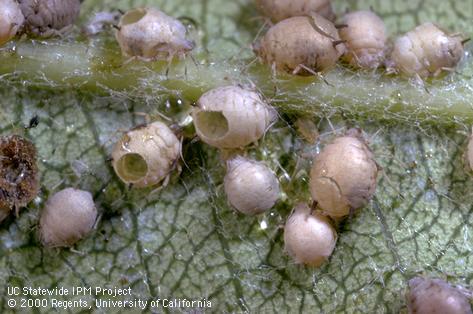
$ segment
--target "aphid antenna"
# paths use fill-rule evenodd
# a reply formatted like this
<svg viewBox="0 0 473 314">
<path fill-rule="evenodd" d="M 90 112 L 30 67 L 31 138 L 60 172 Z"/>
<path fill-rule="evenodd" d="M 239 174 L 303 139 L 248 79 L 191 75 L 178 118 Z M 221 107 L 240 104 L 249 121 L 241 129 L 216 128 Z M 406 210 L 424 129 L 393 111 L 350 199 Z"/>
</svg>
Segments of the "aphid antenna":
<svg viewBox="0 0 473 314">
<path fill-rule="evenodd" d="M 118 30 L 119 32 L 121 29 L 121 27 L 117 26 L 119 25 L 113 24 L 112 23 L 112 27 Z"/>
<path fill-rule="evenodd" d="M 115 9 L 122 15 L 126 14 L 124 13 L 126 12 L 121 9 Z"/>
<path fill-rule="evenodd" d="M 311 14 L 307 16 L 309 20 L 309 22 L 315 31 L 316 31 L 322 35 L 327 37 L 333 40 L 337 40 L 334 37 L 327 33 L 316 24 L 315 19 L 316 18 L 314 14 L 316 14 L 316 12 L 311 12 Z"/>
<path fill-rule="evenodd" d="M 467 39 L 463 39 L 461 42 L 462 45 L 464 45 L 472 39 L 470 38 L 465 38 Z"/>
</svg>

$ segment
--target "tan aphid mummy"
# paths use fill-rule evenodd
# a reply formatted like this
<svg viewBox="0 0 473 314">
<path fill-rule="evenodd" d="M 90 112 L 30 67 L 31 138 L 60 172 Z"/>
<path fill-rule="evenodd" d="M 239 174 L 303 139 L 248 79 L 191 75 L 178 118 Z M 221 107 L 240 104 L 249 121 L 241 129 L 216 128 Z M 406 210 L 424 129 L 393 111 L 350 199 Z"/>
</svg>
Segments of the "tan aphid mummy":
<svg viewBox="0 0 473 314">
<path fill-rule="evenodd" d="M 20 7 L 25 19 L 25 31 L 34 35 L 44 37 L 49 37 L 53 35 L 59 35 L 71 29 L 73 25 L 79 16 L 81 0 L 19 0 Z"/>
<path fill-rule="evenodd" d="M 4 44 L 14 37 L 22 26 L 24 22 L 24 17 L 18 4 L 17 1 L 11 0 L 0 0 L 0 46 Z"/>
<path fill-rule="evenodd" d="M 291 17 L 309 15 L 315 12 L 323 16 L 329 20 L 333 21 L 335 17 L 330 0 L 255 0 L 257 6 L 265 16 L 268 16 L 274 23 Z"/>
<path fill-rule="evenodd" d="M 374 13 L 370 11 L 357 11 L 346 14 L 342 20 L 343 27 L 339 31 L 340 38 L 345 41 L 347 51 L 344 58 L 354 67 L 367 68 L 377 68 L 384 62 L 387 37 L 386 30 L 383 20 Z"/>
<path fill-rule="evenodd" d="M 333 23 L 321 16 L 315 13 L 310 16 L 301 16 L 289 18 L 278 23 L 271 27 L 258 43 L 254 45 L 255 52 L 263 62 L 271 65 L 273 69 L 299 75 L 312 75 L 316 72 L 326 71 L 334 66 L 339 58 L 345 51 L 345 47 L 339 36 L 338 32 Z"/>
<path fill-rule="evenodd" d="M 472 314 L 471 306 L 468 297 L 460 290 L 452 286 L 446 282 L 440 279 L 432 279 L 420 277 L 415 277 L 409 281 L 409 291 L 407 296 L 408 310 L 408 314 L 430 314 L 434 313 L 463 314 Z"/>
<path fill-rule="evenodd" d="M 337 239 L 337 235 L 328 218 L 318 213 L 311 213 L 311 209 L 307 205 L 301 203 L 296 206 L 293 212 L 286 222 L 284 229 L 284 237 L 285 249 L 289 255 L 293 257 L 296 263 L 317 267 L 323 264 L 330 256 L 334 250 Z"/>
<path fill-rule="evenodd" d="M 67 188 L 56 193 L 48 199 L 41 213 L 40 220 L 40 239 L 45 246 L 52 247 L 56 247 L 71 246 L 91 232 L 97 217 L 97 211 L 92 196 L 90 192 L 72 188 Z"/>
<path fill-rule="evenodd" d="M 375 191 L 378 168 L 371 151 L 362 137 L 361 132 L 357 129 L 350 129 L 347 135 L 336 138 L 334 142 L 324 147 L 320 154 L 316 157 L 313 163 L 310 174 L 310 190 L 313 199 L 324 212 L 333 217 L 342 217 L 348 215 L 350 211 L 365 206 L 372 197 Z"/>
<path fill-rule="evenodd" d="M 147 125 L 137 127 L 125 133 L 120 140 L 116 143 L 112 152 L 112 164 L 116 174 L 124 182 L 140 188 L 155 185 L 159 183 L 170 175 L 175 166 L 180 154 L 181 145 L 179 140 L 170 128 L 162 122 L 157 121 Z"/>
<path fill-rule="evenodd" d="M 140 8 L 127 11 L 120 20 L 116 34 L 116 38 L 121 48 L 123 55 L 130 57 L 137 57 L 147 60 L 170 60 L 175 56 L 182 57 L 194 48 L 194 43 L 186 38 L 186 27 L 178 20 L 156 9 L 150 8 Z"/>
<path fill-rule="evenodd" d="M 243 147 L 260 139 L 277 117 L 276 111 L 264 101 L 261 95 L 255 91 L 250 90 L 239 86 L 226 86 L 212 89 L 201 96 L 193 109 L 192 115 L 197 134 L 202 141 L 212 146 L 223 149 Z"/>
<path fill-rule="evenodd" d="M 266 165 L 261 162 L 237 156 L 227 162 L 227 172 L 224 179 L 224 187 L 227 198 L 230 204 L 240 212 L 249 215 L 259 214 L 273 207 L 279 197 L 280 191 L 279 182 L 274 173 Z"/>
<path fill-rule="evenodd" d="M 402 73 L 409 76 L 417 76 L 422 78 L 431 77 L 436 77 L 445 70 L 450 71 L 454 69 L 462 58 L 464 54 L 463 39 L 459 34 L 451 35 L 432 23 L 425 23 L 415 28 L 415 29 L 396 39 L 391 56 L 390 61 L 397 70 Z"/>
</svg>

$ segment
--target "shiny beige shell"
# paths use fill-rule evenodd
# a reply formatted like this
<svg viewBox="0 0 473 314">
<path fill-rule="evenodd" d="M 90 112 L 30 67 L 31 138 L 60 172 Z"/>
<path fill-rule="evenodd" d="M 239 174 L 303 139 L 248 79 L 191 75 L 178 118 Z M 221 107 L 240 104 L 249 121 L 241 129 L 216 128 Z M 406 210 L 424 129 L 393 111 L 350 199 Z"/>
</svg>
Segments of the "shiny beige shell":
<svg viewBox="0 0 473 314">
<path fill-rule="evenodd" d="M 194 48 L 194 43 L 186 39 L 186 28 L 180 21 L 158 10 L 151 8 L 140 8 L 127 11 L 120 20 L 116 34 L 116 38 L 121 48 L 123 55 L 130 57 L 138 57 L 149 60 L 167 60 L 171 59 L 175 56 L 183 56 L 188 52 Z"/>
<path fill-rule="evenodd" d="M 279 181 L 273 172 L 264 164 L 260 162 L 242 157 L 238 156 L 227 162 L 227 172 L 224 179 L 224 189 L 229 203 L 239 211 L 245 214 L 250 215 L 260 214 L 273 207 L 279 197 L 280 192 Z"/>
<path fill-rule="evenodd" d="M 450 35 L 432 23 L 425 23 L 417 27 L 413 30 L 400 37 L 395 41 L 393 50 L 391 56 L 391 60 L 397 70 L 402 73 L 408 76 L 418 76 L 422 78 L 439 76 L 445 69 L 454 69 L 464 55 L 464 48 L 462 42 L 462 37 L 459 35 Z"/>
<path fill-rule="evenodd" d="M 19 0 L 20 7 L 25 19 L 25 31 L 38 36 L 47 37 L 59 34 L 66 29 L 71 27 L 75 22 L 79 15 L 80 11 L 80 0 Z"/>
<path fill-rule="evenodd" d="M 468 298 L 458 289 L 452 286 L 446 282 L 440 279 L 432 279 L 420 277 L 415 277 L 409 281 L 409 288 L 410 290 L 407 297 L 408 309 L 408 314 L 430 314 L 434 313 L 463 314 L 472 314 L 471 306 Z"/>
<path fill-rule="evenodd" d="M 276 119 L 276 111 L 264 101 L 260 94 L 254 91 L 238 86 L 226 86 L 212 89 L 201 96 L 193 110 L 192 116 L 197 134 L 202 141 L 212 146 L 220 148 L 240 148 L 257 141 L 263 136 L 269 127 Z"/>
<path fill-rule="evenodd" d="M 277 70 L 300 75 L 313 75 L 313 72 L 321 72 L 332 68 L 340 57 L 345 51 L 345 47 L 343 43 L 336 44 L 340 39 L 338 32 L 333 23 L 321 16 L 313 13 L 311 16 L 303 16 L 289 18 L 278 23 L 270 28 L 258 43 L 254 45 L 255 52 L 263 62 L 268 64 Z"/>
<path fill-rule="evenodd" d="M 4 44 L 14 37 L 22 26 L 24 22 L 24 17 L 19 6 L 17 2 L 13 0 L 0 0 L 0 46 Z"/>
<path fill-rule="evenodd" d="M 378 169 L 377 165 L 369 148 L 361 137 L 348 135 L 336 138 L 334 142 L 326 146 L 314 160 L 310 174 L 310 189 L 313 200 L 318 202 L 318 205 L 324 212 L 333 217 L 342 217 L 348 215 L 351 209 L 356 209 L 365 206 L 375 192 Z"/>
<path fill-rule="evenodd" d="M 387 37 L 386 30 L 383 20 L 374 13 L 370 11 L 357 11 L 346 14 L 343 18 L 341 24 L 348 25 L 340 29 L 339 33 L 342 40 L 346 41 L 347 52 L 344 57 L 353 67 L 368 68 L 377 68 L 384 62 Z"/>
<path fill-rule="evenodd" d="M 49 247 L 56 247 L 71 246 L 91 232 L 97 217 L 97 211 L 92 196 L 90 192 L 72 188 L 67 188 L 56 193 L 48 199 L 41 213 L 40 220 L 40 237 L 43 244 Z"/>
<path fill-rule="evenodd" d="M 328 218 L 320 214 L 315 213 L 311 214 L 310 208 L 305 204 L 298 204 L 284 226 L 284 238 L 285 248 L 288 254 L 293 257 L 296 263 L 317 267 L 323 264 L 331 255 L 335 247 L 337 239 L 337 235 Z"/>
<path fill-rule="evenodd" d="M 274 23 L 291 17 L 309 15 L 315 12 L 332 21 L 335 20 L 335 17 L 330 0 L 255 0 L 257 6 L 265 16 L 268 16 Z"/>
<path fill-rule="evenodd" d="M 180 141 L 169 127 L 161 122 L 157 121 L 145 126 L 141 126 L 131 130 L 124 134 L 120 141 L 116 143 L 112 152 L 112 164 L 115 172 L 121 180 L 127 184 L 131 184 L 135 187 L 141 188 L 158 184 L 168 176 L 174 168 L 180 153 Z"/>
</svg>

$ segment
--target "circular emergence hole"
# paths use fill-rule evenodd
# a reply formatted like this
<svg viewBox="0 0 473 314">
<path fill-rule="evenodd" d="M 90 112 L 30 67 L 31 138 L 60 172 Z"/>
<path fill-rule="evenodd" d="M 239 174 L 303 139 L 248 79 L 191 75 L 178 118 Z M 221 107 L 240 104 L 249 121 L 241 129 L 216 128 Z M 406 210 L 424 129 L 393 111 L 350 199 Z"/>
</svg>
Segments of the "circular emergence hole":
<svg viewBox="0 0 473 314">
<path fill-rule="evenodd" d="M 125 155 L 121 157 L 117 164 L 117 172 L 120 177 L 125 181 L 137 181 L 147 175 L 148 169 L 147 163 L 141 155 L 135 153 L 131 153 Z"/>
<path fill-rule="evenodd" d="M 122 18 L 122 25 L 132 24 L 137 22 L 143 18 L 146 14 L 146 10 L 144 9 L 135 9 L 137 10 L 133 10 L 125 14 Z"/>
<path fill-rule="evenodd" d="M 228 130 L 228 122 L 224 115 L 220 112 L 214 111 L 202 111 L 197 113 L 195 124 L 197 129 L 206 137 L 215 139 L 220 138 L 227 134 Z"/>
</svg>

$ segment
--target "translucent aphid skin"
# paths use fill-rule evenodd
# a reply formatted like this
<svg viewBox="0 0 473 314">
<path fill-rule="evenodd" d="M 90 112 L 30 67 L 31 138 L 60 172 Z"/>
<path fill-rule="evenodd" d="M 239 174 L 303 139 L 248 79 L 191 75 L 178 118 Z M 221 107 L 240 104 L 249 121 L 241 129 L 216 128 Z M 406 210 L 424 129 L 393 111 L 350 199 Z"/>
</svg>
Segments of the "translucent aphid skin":
<svg viewBox="0 0 473 314">
<path fill-rule="evenodd" d="M 278 178 L 274 174 L 264 163 L 238 156 L 227 161 L 227 172 L 224 179 L 224 187 L 227 198 L 230 204 L 242 213 L 249 215 L 259 214 L 273 207 L 279 197 L 280 190 Z"/>
<path fill-rule="evenodd" d="M 232 148 L 240 148 L 257 141 L 264 135 L 268 128 L 276 119 L 276 111 L 265 102 L 260 94 L 254 91 L 238 86 L 226 86 L 213 89 L 203 94 L 197 102 L 192 114 L 197 134 L 202 141 L 212 146 L 223 149 Z"/>
<path fill-rule="evenodd" d="M 402 36 L 396 39 L 390 61 L 396 70 L 408 76 L 416 76 L 421 78 L 434 77 L 438 76 L 444 71 L 450 71 L 454 69 L 462 58 L 464 54 L 463 39 L 459 34 L 451 35 L 432 23 L 424 23 Z"/>
<path fill-rule="evenodd" d="M 0 139 L 0 208 L 3 212 L 0 216 L 6 218 L 8 213 L 12 210 L 18 211 L 21 207 L 25 206 L 37 196 L 39 189 L 39 179 L 37 163 L 37 153 L 34 144 L 19 135 L 1 136 Z"/>
<path fill-rule="evenodd" d="M 301 203 L 296 206 L 293 212 L 286 222 L 284 229 L 284 235 L 285 249 L 290 256 L 292 256 L 296 263 L 316 267 L 321 266 L 330 256 L 334 250 L 337 239 L 337 235 L 328 218 L 318 213 L 311 213 L 311 209 L 307 205 Z"/>
<path fill-rule="evenodd" d="M 471 306 L 468 298 L 463 292 L 440 279 L 432 279 L 420 277 L 415 277 L 409 281 L 409 288 L 410 290 L 407 296 L 408 310 L 408 314 L 472 314 Z"/>
<path fill-rule="evenodd" d="M 155 185 L 166 179 L 174 168 L 179 157 L 181 148 L 180 141 L 171 129 L 164 123 L 157 121 L 150 124 L 135 128 L 125 133 L 122 137 L 115 145 L 112 152 L 112 164 L 115 171 L 119 178 L 124 182 L 140 188 Z"/>
<path fill-rule="evenodd" d="M 116 34 L 116 38 L 120 46 L 123 55 L 129 57 L 137 57 L 144 60 L 171 60 L 175 56 L 182 57 L 194 48 L 194 43 L 186 38 L 186 28 L 180 21 L 156 9 L 150 8 L 140 8 L 127 11 L 120 20 Z"/>
<path fill-rule="evenodd" d="M 25 18 L 25 23 L 24 25 L 25 31 L 34 35 L 42 37 L 49 37 L 53 35 L 58 35 L 72 28 L 79 15 L 81 2 L 78 0 L 19 0 L 20 7 Z"/>
<path fill-rule="evenodd" d="M 72 188 L 66 188 L 56 193 L 49 198 L 41 212 L 40 221 L 40 239 L 44 246 L 51 247 L 66 247 L 71 246 L 91 232 L 97 217 L 97 211 L 92 196 L 90 192 Z"/>
<path fill-rule="evenodd" d="M 360 208 L 366 205 L 373 195 L 375 191 L 378 168 L 371 151 L 362 137 L 361 132 L 357 129 L 352 129 L 344 136 L 336 138 L 334 142 L 324 147 L 320 154 L 314 160 L 310 174 L 310 189 L 313 200 L 317 202 L 319 207 L 327 214 L 333 217 L 342 217 L 348 215 L 351 210 Z"/>
<path fill-rule="evenodd" d="M 0 0 L 0 46 L 4 44 L 10 40 L 15 36 L 22 26 L 24 22 L 24 17 L 17 2 L 13 0 Z"/>
<path fill-rule="evenodd" d="M 339 30 L 340 38 L 345 41 L 347 52 L 344 57 L 352 66 L 362 68 L 376 68 L 384 63 L 387 37 L 386 30 L 384 23 L 376 14 L 370 11 L 357 11 L 346 14 L 343 18 L 341 24 L 344 26 Z"/>
<path fill-rule="evenodd" d="M 275 70 L 300 75 L 313 75 L 317 72 L 325 71 L 333 67 L 345 51 L 345 47 L 339 36 L 338 32 L 333 23 L 321 16 L 314 13 L 310 16 L 299 16 L 286 19 L 272 26 L 254 47 L 255 52 L 263 62 L 269 65 Z"/>
<path fill-rule="evenodd" d="M 335 17 L 330 0 L 255 0 L 257 6 L 265 16 L 268 16 L 274 23 L 291 17 L 309 15 L 313 13 L 317 13 L 331 21 L 335 20 Z"/>
</svg>

